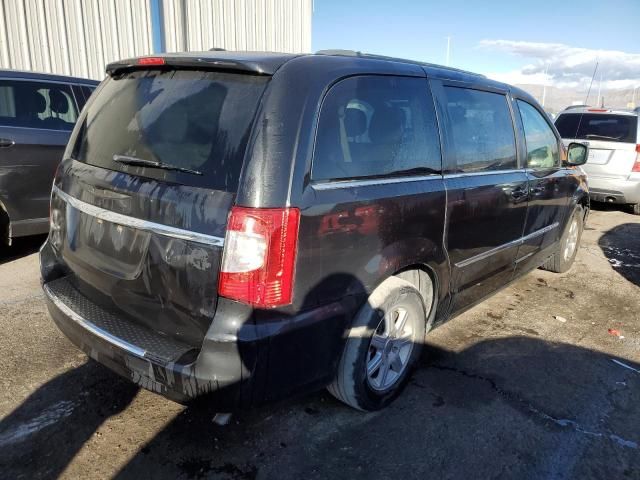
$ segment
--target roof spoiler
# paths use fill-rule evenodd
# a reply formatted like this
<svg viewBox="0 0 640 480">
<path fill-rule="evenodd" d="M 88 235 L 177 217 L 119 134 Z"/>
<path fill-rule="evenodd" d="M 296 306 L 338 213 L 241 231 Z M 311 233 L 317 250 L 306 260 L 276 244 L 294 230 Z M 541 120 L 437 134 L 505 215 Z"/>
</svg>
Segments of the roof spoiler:
<svg viewBox="0 0 640 480">
<path fill-rule="evenodd" d="M 127 71 L 150 69 L 176 69 L 211 70 L 233 72 L 240 72 L 255 75 L 272 75 L 276 72 L 264 68 L 264 64 L 258 62 L 247 60 L 237 60 L 205 57 L 170 55 L 158 55 L 127 59 L 109 63 L 106 68 L 106 73 L 110 76 Z"/>
</svg>

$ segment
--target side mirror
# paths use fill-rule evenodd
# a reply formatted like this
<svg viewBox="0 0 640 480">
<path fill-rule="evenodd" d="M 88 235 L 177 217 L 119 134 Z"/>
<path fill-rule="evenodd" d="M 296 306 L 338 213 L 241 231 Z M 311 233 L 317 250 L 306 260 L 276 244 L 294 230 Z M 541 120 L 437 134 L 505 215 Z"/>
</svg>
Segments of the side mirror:
<svg viewBox="0 0 640 480">
<path fill-rule="evenodd" d="M 575 142 L 569 144 L 568 148 L 567 157 L 567 166 L 573 167 L 583 165 L 587 162 L 589 150 L 588 146 L 584 144 Z"/>
</svg>

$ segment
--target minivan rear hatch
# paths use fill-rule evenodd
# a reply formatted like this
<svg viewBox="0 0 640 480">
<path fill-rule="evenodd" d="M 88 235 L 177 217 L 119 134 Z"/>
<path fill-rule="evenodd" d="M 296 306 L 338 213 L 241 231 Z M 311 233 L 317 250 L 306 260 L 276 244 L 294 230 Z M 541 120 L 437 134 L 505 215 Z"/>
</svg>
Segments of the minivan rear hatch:
<svg viewBox="0 0 640 480">
<path fill-rule="evenodd" d="M 121 69 L 112 72 L 82 113 L 67 150 L 67 157 L 56 179 L 52 200 L 50 241 L 69 274 L 66 278 L 82 297 L 119 318 L 194 347 L 200 345 L 214 315 L 217 301 L 217 283 L 228 214 L 234 201 L 249 137 L 260 101 L 270 77 L 244 73 L 165 67 Z"/>
<path fill-rule="evenodd" d="M 572 141 L 587 141 L 589 145 L 589 157 L 583 168 L 591 176 L 613 178 L 627 178 L 631 172 L 636 159 L 638 138 L 638 117 L 630 113 L 563 113 L 556 120 L 555 124 L 566 145 Z"/>
</svg>

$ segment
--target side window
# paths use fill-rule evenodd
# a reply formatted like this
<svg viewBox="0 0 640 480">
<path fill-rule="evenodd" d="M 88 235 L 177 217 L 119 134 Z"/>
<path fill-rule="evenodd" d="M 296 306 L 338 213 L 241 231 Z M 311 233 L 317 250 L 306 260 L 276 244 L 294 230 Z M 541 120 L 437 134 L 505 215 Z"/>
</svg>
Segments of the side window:
<svg viewBox="0 0 640 480">
<path fill-rule="evenodd" d="M 312 171 L 312 179 L 319 180 L 350 179 L 388 175 L 437 174 L 441 173 L 441 161 L 439 141 L 434 108 L 425 79 L 401 77 L 359 76 L 343 80 L 330 89 L 324 101 L 320 115 Z"/>
<path fill-rule="evenodd" d="M 547 122 L 536 108 L 524 101 L 518 100 L 517 102 L 524 128 L 527 148 L 527 168 L 552 168 L 559 165 L 559 160 L 558 141 L 551 128 Z"/>
<path fill-rule="evenodd" d="M 77 111 L 71 90 L 68 85 L 43 82 L 19 81 L 0 80 L 0 125 L 42 129 L 71 130 L 77 118 Z"/>
<path fill-rule="evenodd" d="M 73 85 L 72 88 L 75 99 L 77 103 L 78 109 L 78 110 L 82 110 L 82 109 L 86 103 L 88 97 L 85 96 L 84 92 L 82 87 L 78 85 Z"/>
<path fill-rule="evenodd" d="M 445 118 L 445 132 L 457 166 L 457 171 L 473 173 L 485 171 L 511 169 L 517 168 L 516 146 L 512 119 L 505 95 L 458 87 L 444 87 L 446 113 Z"/>
<path fill-rule="evenodd" d="M 85 101 L 89 101 L 88 100 L 95 89 L 97 87 L 91 87 L 83 86 L 81 87 L 85 97 Z"/>
</svg>

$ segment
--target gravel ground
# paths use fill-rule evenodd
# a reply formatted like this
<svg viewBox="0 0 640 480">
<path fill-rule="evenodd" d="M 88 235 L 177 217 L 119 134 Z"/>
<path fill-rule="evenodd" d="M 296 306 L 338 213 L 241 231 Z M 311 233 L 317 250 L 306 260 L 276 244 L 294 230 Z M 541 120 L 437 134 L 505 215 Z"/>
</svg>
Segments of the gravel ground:
<svg viewBox="0 0 640 480">
<path fill-rule="evenodd" d="M 321 392 L 236 415 L 224 428 L 212 422 L 213 412 L 201 407 L 188 409 L 136 387 L 93 362 L 67 341 L 48 318 L 39 285 L 36 249 L 43 238 L 20 241 L 0 258 L 0 347 L 4 372 L 0 380 L 0 478 L 210 478 L 427 478 L 605 478 L 640 479 L 640 218 L 612 208 L 592 212 L 574 268 L 562 276 L 538 270 L 431 333 L 427 352 L 405 393 L 387 410 L 367 415 L 353 411 Z"/>
</svg>

